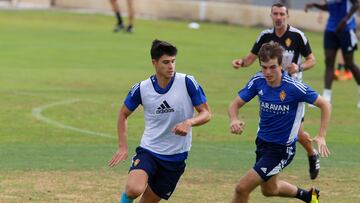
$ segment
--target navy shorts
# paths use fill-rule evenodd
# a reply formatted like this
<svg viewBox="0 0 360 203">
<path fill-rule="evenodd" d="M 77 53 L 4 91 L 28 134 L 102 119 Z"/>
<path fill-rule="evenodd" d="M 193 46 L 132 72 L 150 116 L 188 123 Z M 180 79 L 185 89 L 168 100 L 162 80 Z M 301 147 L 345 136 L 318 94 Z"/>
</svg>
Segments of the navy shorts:
<svg viewBox="0 0 360 203">
<path fill-rule="evenodd" d="M 354 30 L 348 30 L 350 31 L 345 31 L 338 35 L 334 32 L 326 31 L 324 33 L 324 48 L 327 49 L 337 49 L 341 48 L 342 52 L 347 53 L 353 52 L 353 51 L 357 50 L 357 41 L 356 31 Z"/>
<path fill-rule="evenodd" d="M 186 167 L 185 161 L 174 162 L 161 160 L 153 155 L 148 151 L 140 147 L 136 148 L 136 155 L 133 157 L 129 172 L 136 169 L 140 169 L 145 171 L 148 176 L 148 184 L 154 193 L 161 198 L 167 200 L 169 199 L 175 189 L 178 182 Z"/>
<path fill-rule="evenodd" d="M 256 162 L 253 168 L 260 176 L 266 183 L 269 179 L 273 176 L 279 173 L 288 165 L 290 164 L 293 159 L 295 155 L 296 148 L 295 141 L 292 145 L 288 146 L 267 142 L 258 138 L 256 140 Z"/>
</svg>

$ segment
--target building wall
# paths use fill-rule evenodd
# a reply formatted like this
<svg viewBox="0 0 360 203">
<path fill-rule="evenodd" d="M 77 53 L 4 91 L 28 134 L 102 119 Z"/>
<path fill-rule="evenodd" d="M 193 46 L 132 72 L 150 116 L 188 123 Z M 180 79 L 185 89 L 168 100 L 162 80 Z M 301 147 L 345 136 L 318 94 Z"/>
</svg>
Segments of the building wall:
<svg viewBox="0 0 360 203">
<path fill-rule="evenodd" d="M 180 0 L 133 0 L 137 16 L 142 16 L 158 18 L 165 18 L 198 21 L 205 20 L 205 21 L 226 23 L 243 25 L 248 26 L 271 26 L 270 11 L 270 7 L 263 7 L 255 6 L 245 3 L 249 0 L 242 0 L 245 4 L 214 1 L 202 1 Z M 323 31 L 325 21 L 320 25 L 316 20 L 318 14 L 314 12 L 305 13 L 303 10 L 290 10 L 290 24 L 296 27 L 316 31 Z M 111 11 L 108 0 L 56 0 L 56 6 L 67 8 L 86 8 L 90 9 Z M 119 0 L 122 11 L 126 12 L 126 0 Z M 327 19 L 327 13 L 324 14 L 324 19 Z"/>
<path fill-rule="evenodd" d="M 174 19 L 194 21 L 205 21 L 225 23 L 236 24 L 248 26 L 271 26 L 271 20 L 269 16 L 270 12 L 270 7 L 265 7 L 255 6 L 248 4 L 248 0 L 238 0 L 246 4 L 217 1 L 204 1 L 182 0 L 133 0 L 137 18 L 138 17 L 148 17 L 164 19 Z M 290 24 L 296 27 L 313 31 L 323 31 L 325 20 L 320 25 L 316 20 L 318 14 L 315 12 L 306 13 L 301 10 L 290 10 Z M 98 11 L 111 11 L 109 0 L 55 0 L 55 7 L 62 8 L 73 8 L 90 9 Z M 41 4 L 47 6 L 51 5 L 51 0 L 21 0 L 22 3 L 33 3 L 39 5 Z M 126 13 L 127 9 L 126 0 L 118 0 L 122 11 Z M 327 13 L 324 13 L 324 19 L 327 19 Z"/>
</svg>

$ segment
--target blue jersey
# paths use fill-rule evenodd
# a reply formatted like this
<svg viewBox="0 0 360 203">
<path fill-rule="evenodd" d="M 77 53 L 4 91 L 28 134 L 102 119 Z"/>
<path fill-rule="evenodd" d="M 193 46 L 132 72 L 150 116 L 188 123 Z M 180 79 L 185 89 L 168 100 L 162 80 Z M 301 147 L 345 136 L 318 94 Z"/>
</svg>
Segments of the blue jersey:
<svg viewBox="0 0 360 203">
<path fill-rule="evenodd" d="M 338 25 L 343 18 L 349 13 L 352 6 L 352 2 L 349 0 L 327 0 L 327 1 L 329 16 L 325 30 L 328 31 L 335 32 Z M 347 24 L 344 30 L 345 31 L 353 30 L 356 29 L 356 14 L 354 14 L 347 22 Z"/>
<path fill-rule="evenodd" d="M 283 74 L 281 84 L 279 87 L 271 87 L 268 85 L 262 72 L 256 74 L 238 94 L 240 98 L 246 102 L 248 102 L 257 95 L 259 99 L 260 115 L 259 127 L 257 136 L 264 141 L 283 145 L 290 145 L 297 140 L 297 135 L 301 122 L 303 109 L 305 105 L 301 102 L 314 103 L 318 96 L 318 94 L 305 84 L 296 80 L 285 74 Z"/>
</svg>

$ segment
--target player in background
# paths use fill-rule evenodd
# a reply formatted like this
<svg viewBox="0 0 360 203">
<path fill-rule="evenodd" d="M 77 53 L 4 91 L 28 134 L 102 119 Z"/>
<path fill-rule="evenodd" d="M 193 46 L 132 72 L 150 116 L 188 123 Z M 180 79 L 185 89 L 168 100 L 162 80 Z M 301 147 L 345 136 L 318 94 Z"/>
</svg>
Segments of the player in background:
<svg viewBox="0 0 360 203">
<path fill-rule="evenodd" d="M 113 31 L 116 32 L 118 32 L 124 29 L 126 32 L 131 33 L 133 32 L 134 22 L 134 17 L 135 13 L 133 4 L 133 0 L 126 0 L 127 2 L 128 23 L 128 26 L 125 28 L 121 14 L 121 11 L 119 6 L 117 2 L 117 0 L 110 0 L 111 6 L 117 20 L 117 23 Z"/>
<path fill-rule="evenodd" d="M 305 12 L 314 7 L 321 10 L 329 12 L 329 17 L 326 26 L 324 34 L 325 63 L 326 68 L 325 75 L 323 96 L 327 101 L 331 102 L 332 92 L 332 83 L 334 79 L 334 65 L 337 52 L 340 48 L 344 59 L 345 66 L 350 69 L 355 80 L 358 86 L 358 99 L 357 108 L 360 108 L 360 71 L 358 66 L 354 62 L 354 53 L 357 49 L 356 22 L 356 15 L 355 15 L 359 8 L 359 4 L 358 0 L 329 0 L 322 4 L 314 3 L 305 4 Z"/>
<path fill-rule="evenodd" d="M 236 134 L 241 134 L 244 130 L 245 123 L 239 117 L 239 110 L 248 102 L 256 96 L 258 97 L 260 116 L 256 142 L 256 162 L 253 167 L 240 180 L 236 186 L 235 193 L 231 203 L 247 203 L 251 192 L 260 185 L 262 193 L 266 197 L 277 196 L 282 197 L 297 198 L 305 202 L 317 203 L 319 196 L 319 190 L 313 187 L 309 190 L 305 190 L 280 179 L 279 174 L 286 166 L 290 164 L 295 154 L 296 149 L 297 133 L 301 124 L 302 110 L 304 107 L 303 102 L 310 103 L 320 108 L 321 112 L 321 119 L 319 133 L 314 139 L 318 146 L 319 153 L 323 156 L 327 157 L 330 153 L 326 143 L 326 133 L 331 113 L 331 108 L 330 104 L 307 85 L 289 76 L 282 68 L 281 64 L 284 50 L 277 42 L 270 42 L 262 45 L 258 53 L 261 71 L 254 75 L 243 89 L 239 91 L 236 97 L 229 106 L 228 112 L 230 120 L 230 132 Z"/>
<path fill-rule="evenodd" d="M 338 52 L 336 56 L 336 67 L 333 68 L 335 69 L 334 76 L 334 80 L 340 80 L 338 81 L 348 80 L 352 80 L 353 77 L 350 69 L 345 66 L 344 60 L 341 52 Z M 322 23 L 324 18 L 323 15 L 324 15 L 322 10 L 320 10 L 318 15 L 317 20 L 320 23 Z M 326 0 L 320 0 L 321 5 L 326 3 Z"/>
<path fill-rule="evenodd" d="M 144 110 L 145 128 L 142 136 L 140 145 L 136 150 L 136 155 L 133 157 L 125 187 L 125 191 L 122 195 L 120 203 L 129 203 L 141 195 L 140 202 L 158 202 L 162 199 L 169 199 L 175 189 L 177 183 L 184 171 L 186 166 L 185 161 L 191 148 L 192 132 L 192 127 L 202 125 L 210 120 L 211 114 L 204 91 L 193 76 L 183 74 L 175 71 L 175 63 L 177 52 L 177 48 L 165 41 L 154 40 L 151 49 L 151 53 L 152 63 L 155 69 L 155 74 L 149 78 L 134 85 L 129 92 L 119 113 L 118 120 L 118 150 L 109 162 L 109 166 L 113 167 L 128 157 L 127 132 L 127 121 L 132 112 L 141 104 Z M 194 108 L 198 112 L 194 117 Z"/>
<path fill-rule="evenodd" d="M 271 17 L 274 27 L 261 32 L 254 45 L 250 53 L 246 57 L 233 60 L 232 64 L 234 68 L 238 69 L 242 67 L 246 67 L 251 65 L 257 59 L 259 50 L 263 44 L 272 41 L 278 42 L 284 49 L 282 62 L 282 66 L 286 74 L 290 74 L 294 78 L 301 81 L 303 72 L 313 67 L 315 63 L 315 58 L 312 52 L 309 42 L 304 33 L 288 24 L 288 19 L 289 17 L 288 10 L 284 5 L 277 3 L 272 5 L 271 10 Z M 306 151 L 308 156 L 310 178 L 314 179 L 318 176 L 320 168 L 320 159 L 318 153 L 312 146 L 312 142 L 309 134 L 304 129 L 303 118 L 304 120 L 305 109 L 304 109 L 301 125 L 299 129 L 298 136 L 299 141 Z M 304 57 L 305 61 L 302 61 L 302 57 Z"/>
</svg>

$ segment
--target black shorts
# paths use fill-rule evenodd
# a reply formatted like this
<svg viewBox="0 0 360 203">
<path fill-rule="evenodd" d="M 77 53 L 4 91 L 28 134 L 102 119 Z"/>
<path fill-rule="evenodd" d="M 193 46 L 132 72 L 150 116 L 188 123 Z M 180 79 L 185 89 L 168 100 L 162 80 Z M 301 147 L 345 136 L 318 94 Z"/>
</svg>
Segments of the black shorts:
<svg viewBox="0 0 360 203">
<path fill-rule="evenodd" d="M 349 53 L 354 51 L 357 50 L 357 41 L 356 30 L 348 30 L 350 31 L 345 31 L 338 35 L 334 32 L 326 31 L 324 33 L 324 48 L 327 49 L 341 49 L 343 53 Z"/>
<path fill-rule="evenodd" d="M 267 142 L 258 138 L 256 140 L 256 162 L 253 168 L 266 183 L 269 179 L 273 176 L 281 172 L 286 166 L 290 164 L 294 157 L 295 156 L 296 148 L 295 142 L 289 146 L 281 145 L 274 143 Z"/>
<path fill-rule="evenodd" d="M 184 171 L 186 166 L 185 161 L 181 161 L 175 162 L 161 160 L 153 155 L 148 151 L 140 147 L 136 148 L 136 154 L 133 158 L 129 172 L 132 170 L 139 169 L 143 170 L 147 173 L 148 177 L 148 185 L 156 195 L 163 199 L 168 200 L 174 191 L 179 180 Z"/>
</svg>

